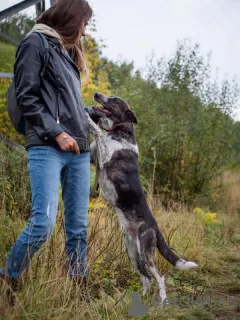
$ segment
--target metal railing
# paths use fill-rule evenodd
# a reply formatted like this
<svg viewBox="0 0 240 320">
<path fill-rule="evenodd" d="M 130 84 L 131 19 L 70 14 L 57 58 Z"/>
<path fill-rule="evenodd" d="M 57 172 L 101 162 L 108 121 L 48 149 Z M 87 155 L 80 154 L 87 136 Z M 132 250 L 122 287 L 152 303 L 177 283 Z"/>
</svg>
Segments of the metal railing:
<svg viewBox="0 0 240 320">
<path fill-rule="evenodd" d="M 43 3 L 39 6 L 36 6 L 36 10 L 37 16 L 42 13 L 45 9 L 45 1 L 41 0 L 25 0 L 18 3 L 1 11 L 0 12 L 0 21 L 6 18 L 18 13 L 23 10 L 33 5 L 38 5 L 36 4 Z M 51 1 L 51 5 L 52 4 L 56 1 Z M 38 9 L 43 8 L 40 10 Z"/>
</svg>

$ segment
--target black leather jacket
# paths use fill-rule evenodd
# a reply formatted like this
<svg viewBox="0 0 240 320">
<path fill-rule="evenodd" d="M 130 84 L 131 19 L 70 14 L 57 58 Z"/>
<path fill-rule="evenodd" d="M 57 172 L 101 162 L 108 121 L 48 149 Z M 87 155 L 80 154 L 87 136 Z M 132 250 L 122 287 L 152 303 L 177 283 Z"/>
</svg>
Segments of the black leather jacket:
<svg viewBox="0 0 240 320">
<path fill-rule="evenodd" d="M 94 111 L 90 108 L 83 108 L 81 89 L 81 82 L 79 72 L 71 57 L 67 51 L 63 49 L 55 38 L 44 36 L 48 39 L 49 47 L 49 59 L 43 77 L 40 74 L 44 66 L 44 54 L 45 50 L 43 42 L 40 36 L 36 33 L 31 33 L 21 44 L 17 56 L 14 70 L 17 102 L 22 111 L 26 121 L 26 148 L 38 145 L 51 145 L 58 148 L 55 137 L 64 131 L 73 137 L 77 142 L 81 151 L 89 151 L 89 129 L 85 110 L 89 112 L 90 116 L 94 119 Z"/>
</svg>

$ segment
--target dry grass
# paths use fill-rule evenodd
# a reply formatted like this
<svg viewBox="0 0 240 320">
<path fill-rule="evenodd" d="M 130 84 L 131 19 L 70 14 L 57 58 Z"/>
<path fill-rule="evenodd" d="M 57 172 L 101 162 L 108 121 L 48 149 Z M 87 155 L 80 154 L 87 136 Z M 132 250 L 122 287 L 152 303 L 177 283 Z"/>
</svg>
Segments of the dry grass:
<svg viewBox="0 0 240 320">
<path fill-rule="evenodd" d="M 132 291 L 140 291 L 141 285 L 138 275 L 133 271 L 127 259 L 123 245 L 122 237 L 115 214 L 108 208 L 92 210 L 89 216 L 89 249 L 88 253 L 89 275 L 89 282 L 88 289 L 90 302 L 82 301 L 79 287 L 74 287 L 63 268 L 65 257 L 65 238 L 62 221 L 62 206 L 60 206 L 59 216 L 53 236 L 34 258 L 29 269 L 22 278 L 23 287 L 16 295 L 16 303 L 14 308 L 8 307 L 2 296 L 0 300 L 0 319 L 83 319 L 102 319 L 111 320 L 127 318 L 128 309 L 131 304 Z M 165 308 L 152 306 L 144 319 L 231 319 L 237 319 L 239 312 L 237 308 L 237 297 L 239 298 L 240 275 L 237 266 L 240 262 L 239 243 L 232 240 L 237 233 L 235 215 L 219 217 L 225 221 L 222 225 L 211 229 L 202 223 L 194 212 L 190 212 L 183 208 L 170 212 L 162 210 L 159 203 L 152 201 L 152 209 L 157 219 L 158 223 L 170 246 L 182 257 L 195 261 L 199 264 L 199 269 L 186 272 L 175 271 L 163 258 L 156 254 L 156 258 L 159 269 L 167 276 L 167 290 L 170 297 L 185 297 L 186 301 L 178 302 L 181 306 Z M 6 256 L 7 251 L 17 232 L 21 231 L 22 225 L 8 219 L 8 228 L 1 228 L 0 243 L 1 243 L 0 256 L 3 263 Z M 230 296 L 230 291 L 233 297 L 230 306 L 222 308 L 216 302 L 221 298 Z M 193 297 L 203 297 L 210 296 L 213 302 L 204 307 L 200 305 L 199 299 L 194 304 Z M 150 295 L 143 300 L 144 304 L 150 306 L 152 296 L 157 295 L 157 287 L 153 285 Z M 11 226 L 15 228 L 13 232 L 9 234 Z"/>
<path fill-rule="evenodd" d="M 240 232 L 239 228 L 240 196 L 240 181 L 239 177 L 229 173 L 224 176 L 221 185 L 225 184 L 225 190 L 216 195 L 222 209 L 218 217 L 223 223 L 217 224 L 206 224 L 196 213 L 178 205 L 168 212 L 163 209 L 158 199 L 150 196 L 148 201 L 161 229 L 170 247 L 174 249 L 178 255 L 198 263 L 200 268 L 187 272 L 177 271 L 171 266 L 156 252 L 156 262 L 159 269 L 165 275 L 167 292 L 172 304 L 168 309 L 152 305 L 151 298 L 157 294 L 157 288 L 154 282 L 150 294 L 141 301 L 147 306 L 151 306 L 147 314 L 141 319 L 184 320 L 208 320 L 212 319 L 227 320 L 240 320 L 240 298 Z M 60 203 L 56 227 L 52 236 L 45 246 L 36 254 L 29 268 L 22 278 L 22 288 L 15 294 L 16 302 L 13 308 L 7 304 L 4 295 L 0 295 L 0 320 L 30 319 L 37 320 L 94 319 L 115 320 L 128 319 L 128 310 L 131 305 L 133 291 L 141 292 L 141 283 L 139 277 L 131 267 L 124 249 L 122 236 L 115 213 L 107 207 L 101 204 L 92 203 L 90 207 L 88 236 L 89 240 L 88 256 L 89 274 L 88 294 L 90 302 L 81 299 L 80 286 L 75 287 L 67 276 L 64 266 L 65 260 L 65 237 L 62 218 L 63 204 Z M 0 267 L 4 264 L 8 252 L 12 244 L 23 228 L 25 222 L 22 218 L 29 210 L 29 201 L 25 191 L 24 196 L 20 193 L 26 189 L 26 174 L 20 175 L 17 170 L 22 162 L 18 156 L 15 160 L 4 148 L 5 157 L 0 157 L 0 168 L 2 200 L 0 202 Z M 12 189 L 18 195 L 19 203 L 12 201 Z M 21 207 L 21 214 L 16 210 Z M 19 188 L 20 184 L 24 189 Z"/>
</svg>

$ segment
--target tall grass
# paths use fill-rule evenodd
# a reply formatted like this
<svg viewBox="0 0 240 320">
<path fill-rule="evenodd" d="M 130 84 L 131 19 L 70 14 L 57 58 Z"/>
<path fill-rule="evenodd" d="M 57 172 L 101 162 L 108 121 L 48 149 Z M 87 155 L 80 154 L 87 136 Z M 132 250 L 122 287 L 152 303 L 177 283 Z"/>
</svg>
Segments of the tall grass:
<svg viewBox="0 0 240 320">
<path fill-rule="evenodd" d="M 5 146 L 0 143 L 0 215 L 7 215 L 11 217 L 17 217 L 26 218 L 30 215 L 31 209 L 31 198 L 29 181 L 27 173 L 27 158 L 22 155 L 22 154 L 15 151 L 14 152 Z"/>
<path fill-rule="evenodd" d="M 21 279 L 22 288 L 15 294 L 16 302 L 14 307 L 7 306 L 3 293 L 0 297 L 0 319 L 55 319 L 59 320 L 68 319 L 104 319 L 108 320 L 126 319 L 132 302 L 132 295 L 133 291 L 141 292 L 141 284 L 138 274 L 132 269 L 125 252 L 122 236 L 115 213 L 109 208 L 103 200 L 90 202 L 88 238 L 88 257 L 89 277 L 87 289 L 88 301 L 84 300 L 81 291 L 81 286 L 76 286 L 67 276 L 65 268 L 65 235 L 63 225 L 63 205 L 60 201 L 57 222 L 53 233 L 50 239 L 34 257 L 30 266 Z M 220 319 L 237 319 L 239 313 L 238 300 L 240 289 L 240 275 L 238 267 L 240 263 L 239 244 L 239 222 L 237 214 L 218 213 L 216 219 L 211 219 L 211 215 L 205 210 L 200 216 L 196 211 L 187 209 L 181 206 L 176 207 L 171 212 L 163 209 L 159 200 L 151 195 L 149 201 L 152 211 L 156 218 L 159 226 L 169 245 L 181 257 L 194 261 L 199 264 L 199 268 L 188 272 L 177 271 L 170 265 L 156 252 L 156 263 L 159 270 L 166 278 L 167 295 L 171 298 L 178 297 L 178 307 L 172 306 L 165 308 L 152 305 L 152 298 L 158 294 L 156 284 L 154 280 L 150 293 L 142 300 L 145 305 L 151 306 L 148 313 L 143 319 L 215 319 L 218 315 Z M 4 264 L 9 249 L 13 242 L 24 226 L 25 222 L 23 214 L 18 214 L 16 208 L 13 214 L 6 210 L 6 206 L 1 206 L 0 217 L 0 265 Z M 6 176 L 2 185 L 9 185 L 9 178 L 9 166 L 5 166 L 1 173 Z M 198 303 L 200 297 L 210 297 L 212 301 L 205 306 Z M 230 305 L 226 307 L 219 305 L 219 301 L 225 301 L 226 297 L 231 297 Z M 15 198 L 15 192 L 24 192 L 25 189 L 19 191 L 18 184 L 11 189 Z M 179 297 L 188 299 L 180 303 Z M 19 183 L 18 174 L 14 183 Z M 8 157 L 8 161 L 13 161 L 12 157 Z"/>
</svg>

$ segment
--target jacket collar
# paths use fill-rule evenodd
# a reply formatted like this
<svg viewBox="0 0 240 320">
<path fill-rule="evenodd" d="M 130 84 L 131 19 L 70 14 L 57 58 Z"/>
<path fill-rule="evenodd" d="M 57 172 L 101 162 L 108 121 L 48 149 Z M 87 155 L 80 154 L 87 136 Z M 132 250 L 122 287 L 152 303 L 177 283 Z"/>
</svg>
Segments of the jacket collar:
<svg viewBox="0 0 240 320">
<path fill-rule="evenodd" d="M 76 64 L 74 62 L 72 58 L 72 54 L 71 54 L 70 50 L 68 51 L 65 49 L 55 37 L 47 36 L 46 37 L 48 38 L 49 42 L 51 42 L 55 48 L 57 46 L 61 54 L 77 69 L 78 75 L 79 73 L 79 71 Z"/>
</svg>

